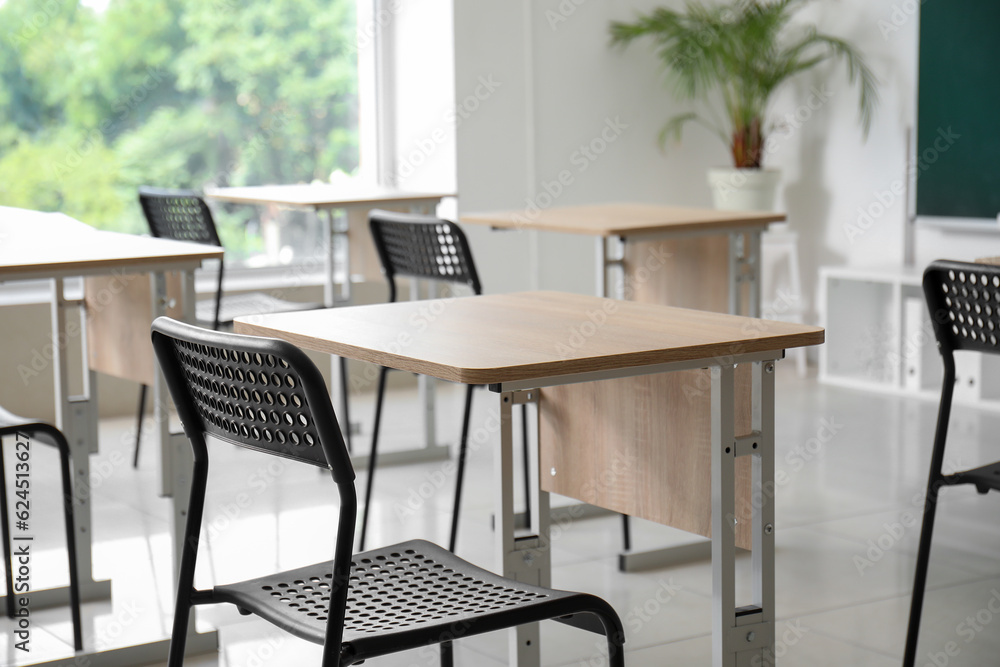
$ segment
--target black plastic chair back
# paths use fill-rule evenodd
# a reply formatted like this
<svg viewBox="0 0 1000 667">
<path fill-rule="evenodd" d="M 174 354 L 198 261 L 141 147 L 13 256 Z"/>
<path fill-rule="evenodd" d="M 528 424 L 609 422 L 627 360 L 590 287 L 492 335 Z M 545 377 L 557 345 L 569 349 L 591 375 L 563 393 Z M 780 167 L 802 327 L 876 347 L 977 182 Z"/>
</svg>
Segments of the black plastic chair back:
<svg viewBox="0 0 1000 667">
<path fill-rule="evenodd" d="M 157 188 L 144 186 L 139 188 L 139 200 L 153 236 L 160 238 L 222 246 L 210 210 L 199 194 L 195 191 Z"/>
<path fill-rule="evenodd" d="M 465 234 L 455 223 L 433 217 L 374 210 L 369 215 L 372 237 L 390 288 L 390 301 L 396 301 L 395 277 L 404 277 L 436 280 L 450 283 L 467 285 L 476 295 L 481 294 L 482 288 Z"/>
<path fill-rule="evenodd" d="M 923 279 L 923 287 L 936 338 L 943 354 L 957 350 L 968 350 L 991 354 L 1000 353 L 1000 267 L 941 260 L 933 263 L 926 269 Z"/>
<path fill-rule="evenodd" d="M 189 438 L 200 439 L 206 434 L 237 445 L 328 468 L 338 483 L 354 481 L 354 471 L 332 408 L 323 377 L 309 358 L 299 349 L 284 341 L 211 331 L 162 317 L 153 322 L 153 346 Z"/>
</svg>

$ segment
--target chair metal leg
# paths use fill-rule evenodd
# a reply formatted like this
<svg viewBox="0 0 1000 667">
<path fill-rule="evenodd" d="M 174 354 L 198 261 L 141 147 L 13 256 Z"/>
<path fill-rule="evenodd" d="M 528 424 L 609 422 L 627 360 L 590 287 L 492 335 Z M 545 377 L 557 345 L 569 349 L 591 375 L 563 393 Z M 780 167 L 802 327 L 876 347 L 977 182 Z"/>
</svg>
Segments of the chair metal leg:
<svg viewBox="0 0 1000 667">
<path fill-rule="evenodd" d="M 168 652 L 167 667 L 183 667 L 183 662 L 186 645 L 188 625 L 192 606 L 188 600 L 179 596 L 176 604 L 172 632 Z"/>
<path fill-rule="evenodd" d="M 140 387 L 140 392 L 138 402 L 135 446 L 134 444 L 133 468 L 137 468 L 139 456 L 142 429 L 148 386 L 143 383 Z"/>
<path fill-rule="evenodd" d="M 953 356 L 943 355 L 945 369 L 933 450 L 929 474 L 913 589 L 903 663 L 904 667 L 913 667 L 915 663 L 921 616 L 931 549 L 938 494 L 943 482 L 942 470 L 955 375 Z"/>
<path fill-rule="evenodd" d="M 468 438 L 471 415 L 471 408 L 474 385 L 467 385 L 462 431 L 460 441 L 457 475 L 449 543 L 449 551 L 455 552 L 457 545 L 457 535 L 462 491 L 464 479 L 464 471 L 466 460 Z"/>
<path fill-rule="evenodd" d="M 624 643 L 622 638 L 610 635 L 608 637 L 609 663 L 610 667 L 625 667 L 624 656 Z"/>
<path fill-rule="evenodd" d="M 347 359 L 344 357 L 340 357 L 340 370 L 342 405 L 342 424 L 343 434 L 348 453 L 353 453 L 352 440 L 348 390 L 349 386 L 348 367 Z"/>
<path fill-rule="evenodd" d="M 0 446 L 0 528 L 2 528 L 3 549 L 5 569 L 6 589 L 6 615 L 10 618 L 14 618 L 15 610 L 14 602 L 12 557 L 11 549 L 8 510 L 7 489 L 5 473 L 5 466 L 2 454 L 2 446 Z"/>
<path fill-rule="evenodd" d="M 194 464 L 190 479 L 190 493 L 179 566 L 177 570 L 176 601 L 167 662 L 168 667 L 182 667 L 191 622 L 192 596 L 194 592 L 194 581 L 200 537 L 199 530 L 203 519 L 208 468 L 207 454 L 202 440 L 201 448 L 194 447 Z"/>
<path fill-rule="evenodd" d="M 453 643 L 450 641 L 445 641 L 440 644 L 440 661 L 441 667 L 453 667 L 454 663 L 453 656 Z"/>
<path fill-rule="evenodd" d="M 922 607 L 926 586 L 926 580 L 929 563 L 932 539 L 933 527 L 936 511 L 937 490 L 929 488 L 923 518 L 914 582 L 903 663 L 904 667 L 914 667 L 922 612 Z"/>
<path fill-rule="evenodd" d="M 59 443 L 62 480 L 62 488 L 70 582 L 70 601 L 75 650 L 80 652 L 83 648 L 79 582 L 77 563 L 77 555 L 75 535 L 75 524 L 73 510 L 74 497 L 72 487 L 72 469 L 68 444 L 64 439 Z"/>
<path fill-rule="evenodd" d="M 359 550 L 364 552 L 375 469 L 376 468 L 377 448 L 385 389 L 388 368 L 382 367 L 379 376 L 376 401 L 375 415 L 369 459 L 368 473 L 366 484 L 364 506 L 359 541 Z"/>
</svg>

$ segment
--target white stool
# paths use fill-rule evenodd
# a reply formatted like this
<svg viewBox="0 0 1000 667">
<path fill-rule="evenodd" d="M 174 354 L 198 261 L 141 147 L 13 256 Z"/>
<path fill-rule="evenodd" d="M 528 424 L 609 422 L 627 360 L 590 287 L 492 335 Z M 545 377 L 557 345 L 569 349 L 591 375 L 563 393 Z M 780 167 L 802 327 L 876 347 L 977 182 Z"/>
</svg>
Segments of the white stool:
<svg viewBox="0 0 1000 667">
<path fill-rule="evenodd" d="M 761 291 L 762 307 L 761 314 L 763 318 L 789 322 L 802 323 L 805 310 L 798 256 L 798 233 L 789 229 L 785 223 L 774 224 L 762 234 Z M 800 377 L 805 377 L 807 370 L 806 348 L 801 347 L 791 350 L 796 358 L 796 366 Z"/>
</svg>

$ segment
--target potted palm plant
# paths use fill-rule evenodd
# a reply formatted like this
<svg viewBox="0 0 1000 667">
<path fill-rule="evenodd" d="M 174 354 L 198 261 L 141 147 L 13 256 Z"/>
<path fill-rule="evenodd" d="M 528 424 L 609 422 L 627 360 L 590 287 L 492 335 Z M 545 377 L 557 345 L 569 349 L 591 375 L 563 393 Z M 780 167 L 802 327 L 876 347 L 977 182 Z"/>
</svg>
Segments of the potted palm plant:
<svg viewBox="0 0 1000 667">
<path fill-rule="evenodd" d="M 832 58 L 844 62 L 850 82 L 859 85 L 859 121 L 866 138 L 878 99 L 877 80 L 859 52 L 846 41 L 820 32 L 814 25 L 792 24 L 793 15 L 810 0 L 736 0 L 723 4 L 707 4 L 699 0 L 687 0 L 683 12 L 661 7 L 630 22 L 613 22 L 610 27 L 612 45 L 624 47 L 635 40 L 649 37 L 655 42 L 655 50 L 680 98 L 696 101 L 698 110 L 678 114 L 669 119 L 660 134 L 661 146 L 670 138 L 678 140 L 687 122 L 699 122 L 718 136 L 730 149 L 734 169 L 710 170 L 709 179 L 717 208 L 773 210 L 775 194 L 780 178 L 776 171 L 761 169 L 768 149 L 767 138 L 776 125 L 767 118 L 774 93 L 792 78 Z"/>
</svg>

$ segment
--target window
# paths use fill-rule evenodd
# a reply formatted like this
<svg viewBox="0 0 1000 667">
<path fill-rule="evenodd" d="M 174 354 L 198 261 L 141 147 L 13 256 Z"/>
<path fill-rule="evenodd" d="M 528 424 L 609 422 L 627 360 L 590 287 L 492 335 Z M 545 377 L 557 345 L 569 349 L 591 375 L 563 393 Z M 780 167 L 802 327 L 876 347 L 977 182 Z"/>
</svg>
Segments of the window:
<svg viewBox="0 0 1000 667">
<path fill-rule="evenodd" d="M 147 231 L 135 194 L 139 185 L 192 188 L 328 180 L 334 171 L 354 172 L 359 165 L 357 30 L 355 0 L 0 0 L 0 205 L 60 211 L 100 228 L 135 233 Z M 235 207 L 214 207 L 229 264 L 253 266 L 297 262 L 321 251 L 321 234 L 314 218 L 303 213 Z"/>
</svg>

